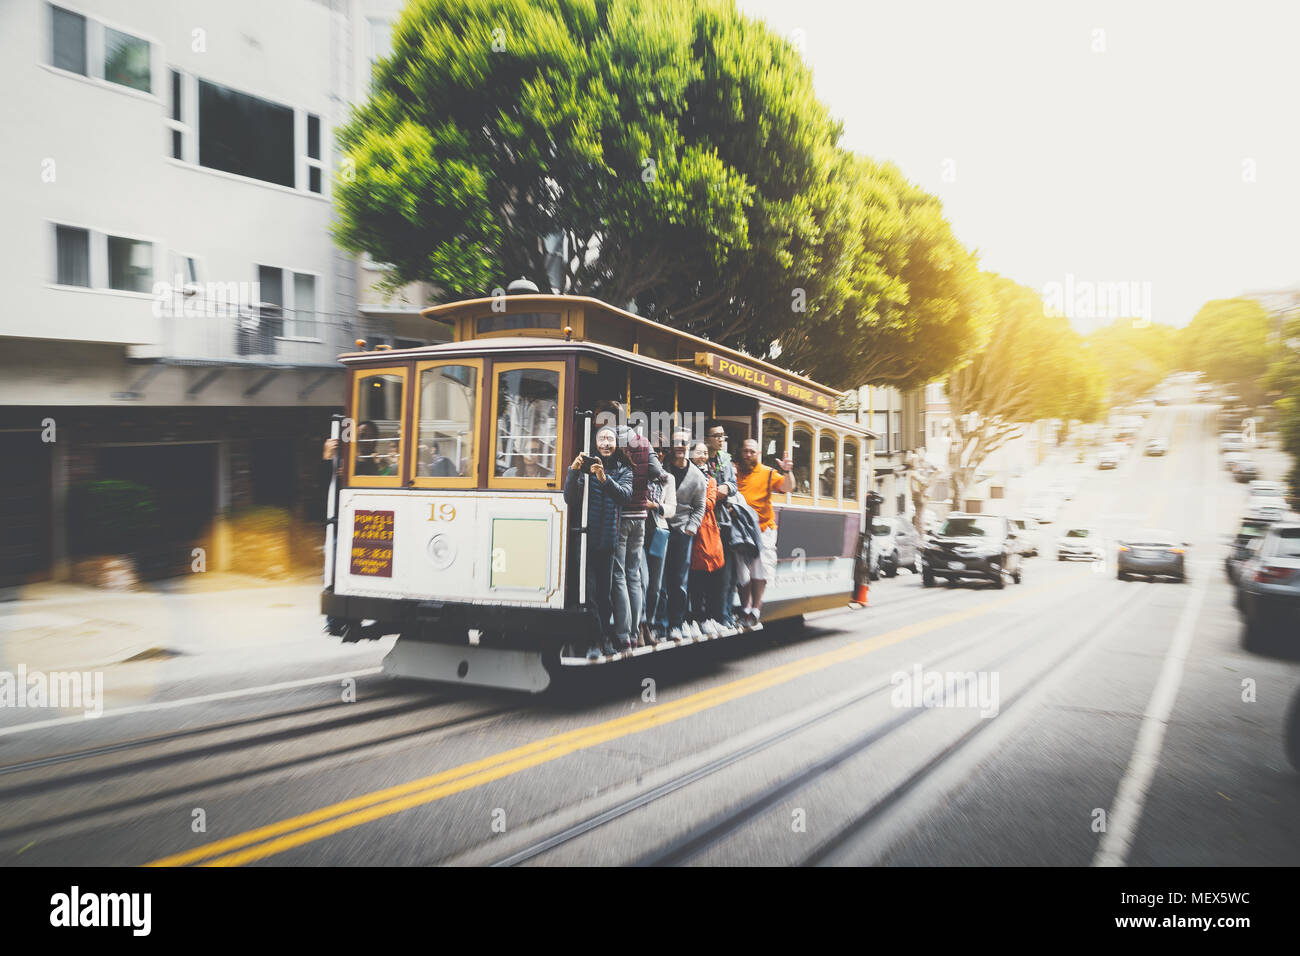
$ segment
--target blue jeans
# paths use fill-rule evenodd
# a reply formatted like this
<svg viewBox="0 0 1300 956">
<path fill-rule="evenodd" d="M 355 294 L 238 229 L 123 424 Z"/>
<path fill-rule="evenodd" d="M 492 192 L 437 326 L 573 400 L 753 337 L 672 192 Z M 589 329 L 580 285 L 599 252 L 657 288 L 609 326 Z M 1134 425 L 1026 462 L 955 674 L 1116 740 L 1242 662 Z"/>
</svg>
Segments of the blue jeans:
<svg viewBox="0 0 1300 956">
<path fill-rule="evenodd" d="M 624 644 L 628 643 L 634 634 L 641 618 L 643 597 L 640 564 L 644 543 L 645 517 L 620 517 L 618 538 L 613 557 L 613 603 L 616 640 Z"/>
<path fill-rule="evenodd" d="M 657 607 L 661 592 L 665 555 L 656 557 L 647 550 L 644 554 L 644 561 L 643 566 L 646 571 L 645 601 L 644 605 L 645 613 L 644 618 L 653 626 L 658 626 Z"/>
<path fill-rule="evenodd" d="M 673 528 L 670 535 L 664 562 L 663 581 L 658 601 L 658 622 L 660 630 L 664 632 L 673 627 L 680 627 L 685 621 L 688 599 L 688 584 L 693 537 Z"/>
<path fill-rule="evenodd" d="M 724 544 L 725 564 L 718 572 L 720 579 L 717 585 L 719 589 L 720 616 L 719 621 L 728 626 L 734 625 L 735 581 L 735 559 L 734 552 Z"/>
</svg>

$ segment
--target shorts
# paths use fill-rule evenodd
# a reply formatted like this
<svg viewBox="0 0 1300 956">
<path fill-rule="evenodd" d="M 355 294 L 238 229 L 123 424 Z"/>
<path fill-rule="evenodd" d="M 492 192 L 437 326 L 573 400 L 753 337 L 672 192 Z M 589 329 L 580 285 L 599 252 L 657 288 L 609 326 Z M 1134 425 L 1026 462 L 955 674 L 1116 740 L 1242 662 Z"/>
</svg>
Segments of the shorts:
<svg viewBox="0 0 1300 956">
<path fill-rule="evenodd" d="M 776 548 L 777 528 L 761 530 L 761 546 L 759 554 L 751 559 L 736 556 L 736 582 L 741 586 L 748 585 L 751 580 L 770 581 L 776 578 L 777 554 Z"/>
</svg>

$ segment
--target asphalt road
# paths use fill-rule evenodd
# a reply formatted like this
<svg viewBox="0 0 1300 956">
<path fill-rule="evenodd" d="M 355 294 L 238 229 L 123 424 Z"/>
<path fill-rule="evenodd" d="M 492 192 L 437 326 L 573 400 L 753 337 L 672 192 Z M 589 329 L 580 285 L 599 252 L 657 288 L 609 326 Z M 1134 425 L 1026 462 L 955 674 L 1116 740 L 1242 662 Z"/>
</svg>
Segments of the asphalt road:
<svg viewBox="0 0 1300 956">
<path fill-rule="evenodd" d="M 812 616 L 800 633 L 771 628 L 743 639 L 654 656 L 655 671 L 638 662 L 558 700 L 458 692 L 390 681 L 374 672 L 390 640 L 332 660 L 262 663 L 252 651 L 244 672 L 161 687 L 147 704 L 123 711 L 111 695 L 103 718 L 0 727 L 0 860 L 9 865 L 261 864 L 490 864 L 1295 865 L 1300 862 L 1300 780 L 1282 756 L 1281 731 L 1286 706 L 1300 684 L 1300 666 L 1245 654 L 1222 563 L 1224 540 L 1247 495 L 1219 466 L 1212 407 L 1185 405 L 1158 408 L 1146 429 L 1172 441 L 1163 459 L 1134 455 L 1113 472 L 1081 471 L 1080 491 L 1044 535 L 1044 553 L 1027 562 L 1023 583 L 999 591 L 981 583 L 927 589 L 907 572 L 873 586 L 870 608 Z M 1111 564 L 1057 563 L 1052 546 L 1058 528 L 1073 523 L 1097 525 L 1108 538 L 1128 527 L 1167 526 L 1191 542 L 1188 583 L 1120 582 Z M 949 674 L 974 676 L 968 693 L 906 699 L 913 682 Z M 1266 477 L 1280 477 L 1281 457 L 1260 453 Z"/>
</svg>

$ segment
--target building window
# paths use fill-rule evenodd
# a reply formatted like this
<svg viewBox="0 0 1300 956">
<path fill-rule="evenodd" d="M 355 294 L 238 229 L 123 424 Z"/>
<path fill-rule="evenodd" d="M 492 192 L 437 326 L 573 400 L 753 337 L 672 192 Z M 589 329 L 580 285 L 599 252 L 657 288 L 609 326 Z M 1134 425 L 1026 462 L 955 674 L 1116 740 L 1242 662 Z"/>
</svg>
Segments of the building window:
<svg viewBox="0 0 1300 956">
<path fill-rule="evenodd" d="M 151 92 L 150 44 L 146 41 L 125 33 L 104 27 L 104 79 L 146 93 Z"/>
<path fill-rule="evenodd" d="M 188 120 L 189 110 L 186 105 L 186 92 L 190 87 L 184 74 L 177 70 L 170 70 L 169 77 L 170 108 L 168 117 L 164 122 L 169 131 L 170 153 L 173 159 L 185 160 L 186 143 L 191 137 L 192 127 Z"/>
<path fill-rule="evenodd" d="M 205 81 L 199 80 L 198 85 L 199 165 L 288 187 L 294 187 L 294 110 Z"/>
<path fill-rule="evenodd" d="M 152 93 L 152 45 L 149 41 L 112 28 L 75 12 L 50 5 L 51 65 L 62 70 L 148 93 Z"/>
<path fill-rule="evenodd" d="M 857 485 L 860 456 L 858 442 L 854 439 L 846 438 L 843 448 L 842 485 L 841 497 L 846 500 L 857 501 Z"/>
<path fill-rule="evenodd" d="M 56 284 L 85 287 L 90 287 L 90 235 L 89 230 L 65 226 L 56 225 Z"/>
<path fill-rule="evenodd" d="M 838 496 L 838 491 L 836 477 L 837 473 L 838 439 L 835 433 L 827 431 L 822 431 L 819 437 L 817 472 L 818 478 L 818 493 L 821 498 L 834 499 Z"/>
<path fill-rule="evenodd" d="M 51 62 L 53 66 L 82 75 L 88 75 L 87 56 L 87 22 L 85 16 L 57 7 L 51 7 L 52 21 L 52 47 Z"/>
<path fill-rule="evenodd" d="M 306 118 L 306 156 L 304 161 L 306 165 L 308 190 L 318 194 L 322 192 L 321 131 L 320 117 L 309 113 Z"/>
<path fill-rule="evenodd" d="M 109 289 L 147 293 L 151 291 L 153 279 L 153 243 L 108 235 L 107 240 Z"/>
<path fill-rule="evenodd" d="M 260 302 L 279 306 L 287 320 L 282 331 L 285 335 L 307 338 L 315 338 L 320 334 L 317 324 L 316 275 L 290 272 L 281 268 L 259 265 L 257 269 L 259 288 L 258 296 Z"/>
</svg>

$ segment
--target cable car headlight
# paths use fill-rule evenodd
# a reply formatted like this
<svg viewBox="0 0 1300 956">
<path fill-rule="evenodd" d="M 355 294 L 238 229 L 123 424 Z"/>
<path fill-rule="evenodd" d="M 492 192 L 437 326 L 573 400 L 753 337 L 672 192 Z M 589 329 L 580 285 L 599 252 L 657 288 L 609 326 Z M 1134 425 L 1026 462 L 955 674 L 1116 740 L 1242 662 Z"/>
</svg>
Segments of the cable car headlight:
<svg viewBox="0 0 1300 956">
<path fill-rule="evenodd" d="M 455 543 L 447 534 L 437 533 L 428 541 L 427 550 L 433 564 L 437 570 L 445 570 L 453 564 L 457 555 Z"/>
</svg>

